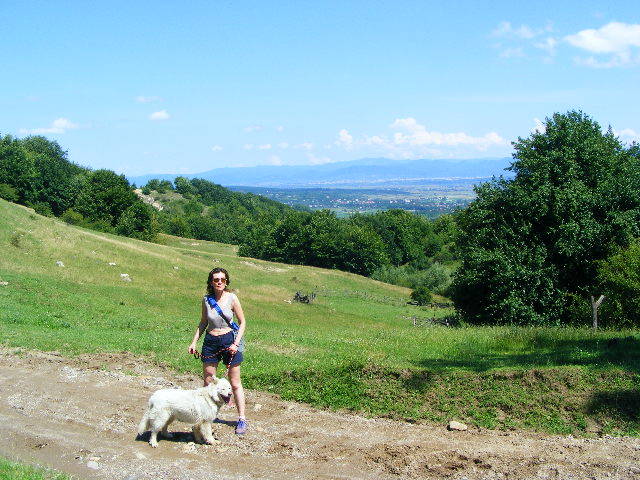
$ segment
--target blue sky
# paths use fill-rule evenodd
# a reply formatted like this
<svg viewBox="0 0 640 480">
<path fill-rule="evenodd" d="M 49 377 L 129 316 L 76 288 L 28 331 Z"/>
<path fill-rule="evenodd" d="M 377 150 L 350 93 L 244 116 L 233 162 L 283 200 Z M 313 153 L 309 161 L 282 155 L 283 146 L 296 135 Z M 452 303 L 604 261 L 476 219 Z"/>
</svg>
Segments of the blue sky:
<svg viewBox="0 0 640 480">
<path fill-rule="evenodd" d="M 611 125 L 623 141 L 640 140 L 640 17 L 638 0 L 553 2 L 473 1 L 206 2 L 132 1 L 2 1 L 0 101 L 0 134 L 18 135 L 41 134 L 58 141 L 75 163 L 94 168 L 107 168 L 130 175 L 150 173 L 193 173 L 226 166 L 307 164 L 385 156 L 394 159 L 423 158 L 479 158 L 511 155 L 511 141 L 528 133 L 554 112 L 579 108 L 605 126 Z"/>
</svg>

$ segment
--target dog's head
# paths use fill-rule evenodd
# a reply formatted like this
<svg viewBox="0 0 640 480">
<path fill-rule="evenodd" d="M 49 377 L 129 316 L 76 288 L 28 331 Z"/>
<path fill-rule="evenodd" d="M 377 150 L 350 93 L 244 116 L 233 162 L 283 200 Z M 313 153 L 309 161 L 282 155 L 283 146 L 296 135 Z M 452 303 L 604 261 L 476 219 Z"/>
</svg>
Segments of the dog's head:
<svg viewBox="0 0 640 480">
<path fill-rule="evenodd" d="M 215 378 L 212 383 L 209 384 L 209 393 L 213 401 L 217 403 L 221 403 L 223 402 L 227 404 L 231 401 L 232 388 L 229 382 L 226 378 Z"/>
</svg>

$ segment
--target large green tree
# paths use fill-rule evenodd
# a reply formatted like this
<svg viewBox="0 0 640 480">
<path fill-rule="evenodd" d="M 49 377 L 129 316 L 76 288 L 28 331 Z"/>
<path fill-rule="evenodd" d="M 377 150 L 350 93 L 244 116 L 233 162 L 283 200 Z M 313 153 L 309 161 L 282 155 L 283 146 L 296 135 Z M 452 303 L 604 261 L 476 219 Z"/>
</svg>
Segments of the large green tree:
<svg viewBox="0 0 640 480">
<path fill-rule="evenodd" d="M 38 173 L 37 190 L 39 201 L 50 205 L 52 213 L 59 217 L 66 210 L 72 207 L 79 192 L 79 182 L 76 181 L 75 177 L 84 173 L 86 170 L 74 164 L 67 159 L 67 152 L 63 150 L 57 142 L 49 140 L 42 136 L 33 136 L 22 139 L 22 146 L 27 156 L 33 163 Z"/>
<path fill-rule="evenodd" d="M 611 131 L 604 132 L 596 122 L 581 112 L 572 111 L 565 114 L 556 114 L 546 120 L 544 132 L 536 132 L 514 143 L 514 160 L 510 169 L 516 176 L 510 180 L 499 178 L 476 188 L 477 199 L 458 217 L 460 231 L 458 247 L 462 262 L 454 281 L 453 294 L 456 304 L 468 321 L 485 323 L 552 324 L 566 322 L 570 316 L 572 304 L 577 299 L 587 302 L 590 295 L 598 294 L 597 269 L 598 261 L 605 258 L 615 247 L 625 247 L 640 234 L 640 168 L 637 148 L 624 146 Z"/>
<path fill-rule="evenodd" d="M 74 210 L 80 213 L 89 220 L 106 222 L 114 228 L 125 211 L 135 203 L 140 201 L 123 175 L 118 175 L 114 172 L 109 170 L 96 170 L 88 175 L 74 206 Z"/>
<path fill-rule="evenodd" d="M 38 172 L 33 158 L 27 155 L 20 140 L 9 135 L 0 137 L 0 184 L 8 185 L 15 190 L 18 202 L 23 204 L 36 202 L 38 198 L 38 182 L 39 184 Z"/>
</svg>

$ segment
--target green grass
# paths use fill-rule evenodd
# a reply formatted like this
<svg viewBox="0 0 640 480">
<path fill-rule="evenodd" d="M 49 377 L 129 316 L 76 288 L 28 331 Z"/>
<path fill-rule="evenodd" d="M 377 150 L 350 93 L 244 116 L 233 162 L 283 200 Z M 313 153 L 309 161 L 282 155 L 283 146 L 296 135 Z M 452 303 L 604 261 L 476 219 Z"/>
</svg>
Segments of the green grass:
<svg viewBox="0 0 640 480">
<path fill-rule="evenodd" d="M 185 353 L 199 319 L 200 303 L 208 271 L 215 266 L 225 266 L 246 312 L 248 349 L 243 370 L 244 385 L 326 408 L 344 408 L 369 415 L 439 422 L 455 418 L 471 424 L 491 428 L 524 428 L 558 433 L 639 435 L 640 431 L 640 335 L 637 330 L 620 332 L 570 328 L 473 328 L 413 327 L 409 316 L 445 316 L 451 311 L 408 306 L 409 290 L 343 272 L 266 262 L 237 256 L 233 246 L 166 236 L 159 245 L 76 228 L 0 200 L 0 280 L 10 283 L 0 288 L 0 335 L 5 345 L 42 350 L 55 350 L 65 354 L 129 351 L 182 372 L 200 372 L 200 364 Z M 288 302 L 297 291 L 318 293 L 315 302 L 309 305 Z M 119 273 L 128 273 L 133 281 L 124 283 Z M 58 259 L 66 266 L 55 266 Z"/>
<path fill-rule="evenodd" d="M 0 457 L 0 480 L 69 480 L 70 477 L 61 473 L 48 469 L 26 465 L 21 463 L 14 462 L 4 458 Z"/>
</svg>

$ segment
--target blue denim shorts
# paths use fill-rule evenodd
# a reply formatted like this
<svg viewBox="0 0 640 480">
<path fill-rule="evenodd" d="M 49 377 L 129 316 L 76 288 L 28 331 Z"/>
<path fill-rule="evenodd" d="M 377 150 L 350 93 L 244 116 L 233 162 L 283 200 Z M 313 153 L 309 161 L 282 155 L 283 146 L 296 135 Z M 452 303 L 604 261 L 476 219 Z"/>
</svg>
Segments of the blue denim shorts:
<svg viewBox="0 0 640 480">
<path fill-rule="evenodd" d="M 203 363 L 213 363 L 217 364 L 221 361 L 228 367 L 238 365 L 243 361 L 243 352 L 236 352 L 233 356 L 229 351 L 224 349 L 229 347 L 234 341 L 234 337 L 233 332 L 229 332 L 223 335 L 215 336 L 207 333 L 204 340 L 202 348 L 201 359 Z"/>
</svg>

